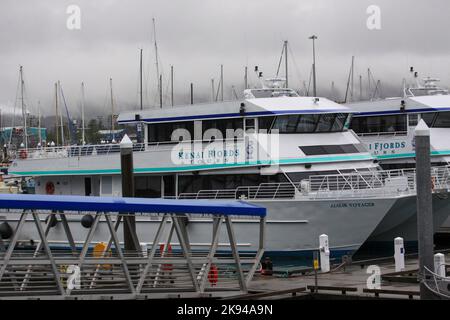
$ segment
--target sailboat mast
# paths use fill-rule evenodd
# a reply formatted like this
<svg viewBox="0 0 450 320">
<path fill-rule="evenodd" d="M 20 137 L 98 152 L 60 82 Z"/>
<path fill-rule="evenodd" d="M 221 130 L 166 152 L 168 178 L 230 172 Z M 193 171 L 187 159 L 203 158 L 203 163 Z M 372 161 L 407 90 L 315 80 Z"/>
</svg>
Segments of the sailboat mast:
<svg viewBox="0 0 450 320">
<path fill-rule="evenodd" d="M 158 92 L 160 95 L 160 100 L 162 100 L 160 84 L 160 78 L 158 53 L 158 49 L 156 35 L 156 27 L 155 18 L 152 18 L 153 28 L 154 43 L 155 53 L 155 59 L 156 71 L 156 75 L 158 86 Z"/>
<path fill-rule="evenodd" d="M 162 83 L 162 74 L 160 74 L 159 77 L 159 96 L 160 100 L 159 98 L 160 107 L 162 110 L 163 104 L 163 100 Z"/>
<path fill-rule="evenodd" d="M 249 67 L 245 66 L 244 79 L 244 89 L 248 89 L 248 68 Z"/>
<path fill-rule="evenodd" d="M 171 80 L 170 78 L 171 86 L 171 105 L 173 108 L 174 104 L 174 86 L 173 88 L 174 80 L 174 69 L 172 64 L 171 69 Z"/>
<path fill-rule="evenodd" d="M 86 142 L 85 137 L 85 103 L 84 86 L 84 82 L 82 82 L 81 85 L 81 109 L 82 107 L 81 112 L 82 120 L 81 118 L 82 124 L 82 145 L 85 145 Z"/>
<path fill-rule="evenodd" d="M 23 72 L 23 68 L 24 67 L 20 66 L 20 73 L 21 93 L 21 104 L 23 120 L 23 142 L 26 150 L 27 148 L 28 150 L 27 128 L 27 117 L 25 105 L 24 100 L 24 87 Z"/>
<path fill-rule="evenodd" d="M 42 141 L 41 124 L 41 114 L 40 105 L 40 101 L 38 101 L 38 134 L 39 140 L 39 144 L 42 148 Z"/>
<path fill-rule="evenodd" d="M 59 116 L 58 109 L 58 89 L 57 82 L 55 82 L 55 126 L 56 144 L 58 147 L 59 143 L 59 137 L 58 120 Z"/>
<path fill-rule="evenodd" d="M 143 110 L 143 75 L 143 62 L 142 57 L 143 49 L 140 49 L 140 110 Z"/>
<path fill-rule="evenodd" d="M 64 130 L 63 125 L 64 127 L 63 118 L 63 112 L 61 112 L 59 113 L 60 117 L 60 123 L 61 129 L 60 127 L 61 139 L 61 144 L 63 147 L 65 143 L 64 138 Z M 58 92 L 60 95 L 61 91 L 61 87 L 59 79 L 57 83 L 58 87 Z"/>
<path fill-rule="evenodd" d="M 112 78 L 110 78 L 110 93 L 111 111 L 111 132 L 113 139 L 114 140 L 115 140 L 114 137 L 114 106 L 113 93 Z"/>
<path fill-rule="evenodd" d="M 220 83 L 221 89 L 221 101 L 224 101 L 224 90 L 223 75 L 223 65 L 221 65 L 220 77 L 221 77 Z"/>
<path fill-rule="evenodd" d="M 288 88 L 288 56 L 287 52 L 288 40 L 284 41 L 284 45 L 285 61 L 285 87 Z"/>
</svg>

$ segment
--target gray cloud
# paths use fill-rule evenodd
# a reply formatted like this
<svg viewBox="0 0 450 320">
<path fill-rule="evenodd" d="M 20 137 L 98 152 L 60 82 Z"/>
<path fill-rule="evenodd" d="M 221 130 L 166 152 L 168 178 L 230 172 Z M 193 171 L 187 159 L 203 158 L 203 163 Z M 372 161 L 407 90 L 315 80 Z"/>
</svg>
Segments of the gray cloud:
<svg viewBox="0 0 450 320">
<path fill-rule="evenodd" d="M 35 112 L 38 99 L 46 112 L 53 112 L 53 83 L 60 79 L 72 114 L 79 114 L 80 82 L 86 82 L 86 94 L 90 112 L 108 113 L 108 78 L 113 77 L 115 98 L 120 109 L 132 108 L 138 104 L 138 84 L 139 48 L 144 48 L 145 103 L 147 107 L 156 103 L 155 94 L 156 83 L 152 28 L 152 17 L 156 18 L 160 60 L 166 89 L 171 64 L 175 69 L 175 90 L 177 103 L 188 103 L 190 81 L 194 83 L 197 101 L 209 99 L 211 77 L 218 81 L 220 63 L 225 65 L 225 97 L 231 97 L 231 85 L 238 91 L 242 90 L 244 65 L 248 65 L 251 72 L 254 65 L 259 65 L 267 77 L 274 75 L 281 50 L 282 41 L 288 38 L 293 55 L 290 59 L 291 86 L 301 87 L 303 82 L 308 80 L 311 62 L 311 44 L 307 37 L 314 33 L 319 36 L 317 43 L 317 63 L 319 94 L 329 94 L 332 80 L 342 96 L 344 90 L 352 54 L 356 56 L 355 83 L 360 73 L 366 79 L 367 67 L 371 68 L 376 78 L 381 79 L 386 95 L 398 94 L 403 77 L 408 76 L 409 65 L 415 66 L 422 76 L 431 75 L 441 78 L 445 86 L 449 83 L 450 43 L 446 40 L 450 24 L 447 17 L 450 6 L 447 0 L 432 0 L 425 2 L 402 0 L 343 0 L 339 1 L 329 0 L 230 0 L 226 1 L 210 0 L 131 0 L 127 1 L 111 0 L 92 1 L 88 0 L 28 0 L 24 1 L 2 0 L 0 7 L 0 105 L 14 102 L 19 64 L 24 66 L 30 111 Z M 66 9 L 69 4 L 78 4 L 82 11 L 82 30 L 72 32 L 66 28 Z M 380 5 L 382 29 L 377 32 L 366 29 L 366 8 L 372 4 Z M 256 78 L 251 74 L 250 80 L 256 85 Z"/>
</svg>

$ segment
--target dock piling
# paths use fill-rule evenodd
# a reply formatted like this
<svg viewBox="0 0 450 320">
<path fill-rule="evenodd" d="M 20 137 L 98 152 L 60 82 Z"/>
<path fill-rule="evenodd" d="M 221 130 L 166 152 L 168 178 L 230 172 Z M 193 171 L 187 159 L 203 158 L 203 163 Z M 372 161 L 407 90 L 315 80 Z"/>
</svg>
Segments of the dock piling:
<svg viewBox="0 0 450 320">
<path fill-rule="evenodd" d="M 122 185 L 122 197 L 134 197 L 134 184 L 133 161 L 133 147 L 132 142 L 126 134 L 122 140 L 120 144 L 121 169 Z M 134 214 L 130 214 L 124 217 L 123 231 L 124 235 L 124 246 L 126 251 L 139 250 L 140 248 L 135 246 L 135 242 L 137 241 L 136 234 L 136 229 L 135 218 Z"/>
<path fill-rule="evenodd" d="M 433 254 L 434 247 L 433 238 L 432 190 L 430 152 L 430 130 L 422 118 L 415 129 L 416 174 L 417 192 L 417 213 L 418 235 L 419 271 L 419 276 L 421 281 L 420 286 L 420 299 L 433 299 L 434 296 L 425 284 L 425 267 L 432 271 L 434 267 Z"/>
</svg>

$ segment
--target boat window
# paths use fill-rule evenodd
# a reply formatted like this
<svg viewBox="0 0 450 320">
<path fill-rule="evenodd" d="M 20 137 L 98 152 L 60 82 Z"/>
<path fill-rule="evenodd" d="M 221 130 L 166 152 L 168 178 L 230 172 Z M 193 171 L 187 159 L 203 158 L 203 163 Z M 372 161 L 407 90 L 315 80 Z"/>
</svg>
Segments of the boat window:
<svg viewBox="0 0 450 320">
<path fill-rule="evenodd" d="M 435 117 L 437 113 L 433 112 L 429 112 L 431 113 L 422 113 L 421 115 L 421 119 L 423 119 L 428 126 L 431 127 L 435 118 Z"/>
<path fill-rule="evenodd" d="M 267 130 L 267 132 L 270 131 L 271 128 L 275 117 L 265 116 L 267 117 L 259 117 L 258 120 L 258 124 L 259 130 Z"/>
<path fill-rule="evenodd" d="M 442 128 L 450 128 L 450 112 L 439 112 L 438 111 L 437 116 L 434 122 L 433 127 Z"/>
<path fill-rule="evenodd" d="M 280 133 L 303 133 L 326 132 L 336 132 L 343 131 L 346 120 L 348 115 L 340 113 L 338 114 L 321 114 L 323 115 L 315 114 L 289 115 L 277 116 L 271 129 L 278 129 Z"/>
<path fill-rule="evenodd" d="M 162 192 L 161 191 L 161 176 L 136 176 L 134 181 L 135 181 L 135 197 L 153 198 L 157 198 L 161 197 Z"/>
<path fill-rule="evenodd" d="M 148 124 L 148 142 L 154 143 L 157 142 L 166 142 L 171 141 L 172 133 L 177 129 L 186 129 L 189 133 L 192 141 L 194 136 L 194 123 L 191 121 L 185 121 L 187 122 L 164 123 Z"/>
<path fill-rule="evenodd" d="M 111 195 L 112 193 L 112 176 L 102 176 L 101 181 L 101 194 L 104 195 Z"/>
<path fill-rule="evenodd" d="M 360 144 L 352 145 L 354 144 L 345 144 L 343 145 L 326 145 L 304 146 L 299 146 L 303 153 L 308 156 L 313 155 L 319 155 L 340 154 L 354 153 L 367 152 Z"/>
<path fill-rule="evenodd" d="M 355 116 L 352 118 L 351 127 L 356 133 L 376 133 L 399 132 L 403 132 L 407 131 L 406 124 L 406 114 L 398 114 L 400 115 L 395 115 L 373 116 L 364 117 Z"/>
<path fill-rule="evenodd" d="M 335 118 L 335 115 L 333 114 L 322 114 L 320 117 L 316 131 L 319 132 L 327 132 L 331 131 L 332 126 L 333 126 Z"/>
<path fill-rule="evenodd" d="M 417 126 L 418 122 L 418 114 L 409 114 L 408 117 L 408 126 Z"/>
<path fill-rule="evenodd" d="M 273 175 L 243 174 L 217 175 L 180 175 L 178 178 L 178 187 L 179 193 L 194 193 L 203 190 L 212 190 L 235 189 L 244 186 L 257 186 L 263 183 L 273 183 L 288 182 L 283 173 Z"/>
<path fill-rule="evenodd" d="M 237 132 L 238 134 L 237 136 L 241 138 L 242 134 L 241 130 L 243 130 L 243 118 L 227 118 L 229 119 L 225 119 L 203 120 L 202 123 L 202 135 L 204 135 L 207 130 L 211 129 L 215 129 L 219 130 L 222 135 L 222 139 L 226 138 L 227 129 L 230 130 L 231 128 L 234 132 L 235 130 L 242 129 Z M 219 137 L 214 137 L 217 138 Z"/>
</svg>

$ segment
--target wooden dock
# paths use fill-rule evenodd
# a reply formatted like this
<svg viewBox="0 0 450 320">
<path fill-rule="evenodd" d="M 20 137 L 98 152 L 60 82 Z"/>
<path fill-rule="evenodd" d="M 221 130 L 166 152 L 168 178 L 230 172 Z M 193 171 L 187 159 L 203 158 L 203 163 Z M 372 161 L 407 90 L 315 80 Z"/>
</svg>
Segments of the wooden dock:
<svg viewBox="0 0 450 320">
<path fill-rule="evenodd" d="M 317 288 L 315 284 L 315 277 L 314 272 L 309 272 L 305 274 L 295 274 L 288 277 L 278 275 L 268 276 L 256 275 L 250 284 L 249 289 L 249 293 L 244 295 L 227 297 L 226 299 L 249 299 L 253 300 L 262 299 L 348 299 L 419 299 L 419 283 L 414 280 L 418 266 L 418 262 L 417 258 L 412 258 L 405 261 L 405 271 L 400 273 L 395 273 L 395 265 L 390 261 L 371 262 L 371 265 L 375 265 L 379 267 L 381 272 L 381 284 L 379 288 L 368 287 L 367 282 L 372 273 L 367 273 L 369 264 L 362 265 L 358 263 L 344 266 L 334 271 L 327 273 L 317 273 Z M 450 255 L 447 253 L 447 259 L 450 259 Z"/>
</svg>

